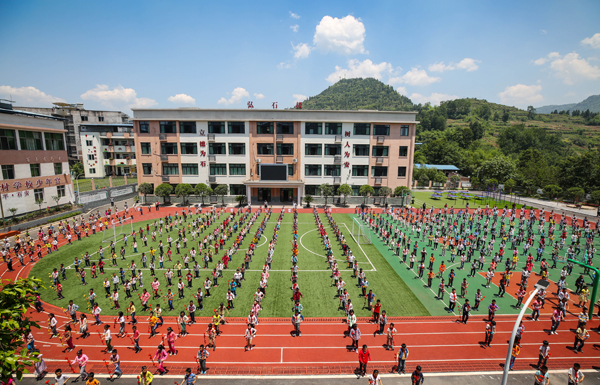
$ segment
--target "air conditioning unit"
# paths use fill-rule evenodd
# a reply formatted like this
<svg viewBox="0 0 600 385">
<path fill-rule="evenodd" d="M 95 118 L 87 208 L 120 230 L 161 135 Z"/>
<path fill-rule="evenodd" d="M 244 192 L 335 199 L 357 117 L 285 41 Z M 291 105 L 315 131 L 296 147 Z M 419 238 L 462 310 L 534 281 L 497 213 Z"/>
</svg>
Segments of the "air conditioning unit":
<svg viewBox="0 0 600 385">
<path fill-rule="evenodd" d="M 297 157 L 296 159 L 295 157 L 292 161 L 294 162 L 292 163 L 297 163 L 298 161 Z"/>
<path fill-rule="evenodd" d="M 261 163 L 261 159 L 260 158 L 256 158 L 256 163 Z"/>
</svg>

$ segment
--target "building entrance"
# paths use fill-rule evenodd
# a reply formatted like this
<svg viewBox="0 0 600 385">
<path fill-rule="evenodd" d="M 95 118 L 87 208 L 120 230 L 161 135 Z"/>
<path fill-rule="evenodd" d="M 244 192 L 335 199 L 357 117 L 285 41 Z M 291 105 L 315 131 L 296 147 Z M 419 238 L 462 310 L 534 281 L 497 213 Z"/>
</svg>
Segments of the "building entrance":
<svg viewBox="0 0 600 385">
<path fill-rule="evenodd" d="M 281 188 L 280 191 L 280 202 L 283 203 L 292 203 L 294 199 L 293 190 L 295 189 L 289 188 Z"/>
<path fill-rule="evenodd" d="M 260 202 L 265 202 L 263 201 L 271 202 L 271 188 L 258 188 L 258 197 Z"/>
</svg>

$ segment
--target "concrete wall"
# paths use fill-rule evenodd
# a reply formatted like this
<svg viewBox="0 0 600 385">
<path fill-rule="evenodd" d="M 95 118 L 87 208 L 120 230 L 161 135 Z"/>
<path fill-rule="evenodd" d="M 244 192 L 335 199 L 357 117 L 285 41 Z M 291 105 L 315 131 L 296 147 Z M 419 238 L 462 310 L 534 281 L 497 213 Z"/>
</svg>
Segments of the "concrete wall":
<svg viewBox="0 0 600 385">
<path fill-rule="evenodd" d="M 116 201 L 127 199 L 137 195 L 138 185 L 136 184 L 129 184 L 123 186 L 101 189 L 80 194 L 79 201 L 83 206 L 86 211 L 104 205 L 110 204 L 110 199 L 111 197 Z"/>
<path fill-rule="evenodd" d="M 11 231 L 15 230 L 22 231 L 32 228 L 36 228 L 40 226 L 45 226 L 55 219 L 71 213 L 78 213 L 78 214 L 82 213 L 84 209 L 79 208 L 74 210 L 73 210 L 34 220 L 32 221 L 24 222 L 13 225 L 7 227 L 7 231 Z"/>
</svg>

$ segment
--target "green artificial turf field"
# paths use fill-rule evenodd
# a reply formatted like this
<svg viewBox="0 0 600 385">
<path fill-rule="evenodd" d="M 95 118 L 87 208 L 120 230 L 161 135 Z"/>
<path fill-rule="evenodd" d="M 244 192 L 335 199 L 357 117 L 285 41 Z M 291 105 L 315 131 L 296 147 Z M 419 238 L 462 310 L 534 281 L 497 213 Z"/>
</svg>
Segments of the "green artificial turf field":
<svg viewBox="0 0 600 385">
<path fill-rule="evenodd" d="M 140 258 L 142 251 L 148 253 L 150 246 L 158 247 L 149 240 L 148 247 L 144 247 L 138 236 L 138 253 L 134 255 L 131 238 L 126 251 L 126 262 L 117 257 L 118 267 L 111 266 L 109 242 L 102 242 L 102 234 L 97 234 L 61 247 L 57 251 L 37 262 L 30 275 L 40 277 L 44 280 L 46 288 L 41 290 L 42 299 L 64 309 L 72 298 L 83 312 L 90 307 L 86 299 L 90 288 L 94 289 L 103 315 L 116 315 L 118 311 L 111 309 L 112 303 L 104 295 L 102 284 L 104 277 L 118 272 L 119 267 L 123 267 L 130 278 L 128 267 L 133 258 L 139 269 L 143 267 Z M 303 297 L 304 317 L 321 317 L 344 316 L 344 311 L 338 309 L 339 302 L 336 289 L 331 286 L 331 276 L 320 237 L 312 214 L 299 214 L 298 220 L 299 244 L 298 264 L 299 268 L 298 281 Z M 349 245 L 366 274 L 370 286 L 389 316 L 425 316 L 431 314 L 374 245 L 357 245 L 352 238 L 349 229 L 341 224 L 345 223 L 351 228 L 352 218 L 346 214 L 336 214 L 335 219 L 341 226 Z M 261 317 L 290 317 L 292 308 L 290 274 L 292 249 L 292 214 L 285 214 L 278 237 L 266 294 L 262 306 Z M 230 316 L 247 316 L 260 279 L 260 274 L 279 213 L 273 213 L 259 241 L 252 261 L 234 301 L 235 308 L 230 310 Z M 248 245 L 252 238 L 249 234 L 216 287 L 211 290 L 211 298 L 204 298 L 204 310 L 195 312 L 197 316 L 210 316 L 221 302 L 226 303 L 227 282 L 237 267 L 241 265 Z M 88 267 L 87 285 L 83 287 L 72 266 L 75 256 L 80 258 L 86 251 L 92 254 L 92 263 L 98 259 L 97 250 L 101 244 L 105 249 L 105 274 L 92 279 Z M 337 259 L 357 316 L 370 316 L 370 311 L 364 307 L 356 279 L 351 278 L 352 271 L 343 261 L 340 245 L 332 238 L 334 255 Z M 185 288 L 185 298 L 177 301 L 176 275 L 171 290 L 175 294 L 174 311 L 167 311 L 166 298 L 148 301 L 154 305 L 158 300 L 165 315 L 177 315 L 191 299 L 197 304 L 193 296 L 209 273 L 203 268 L 200 273 L 200 279 L 194 279 L 192 290 Z M 51 288 L 49 275 L 53 268 L 58 268 L 62 262 L 69 267 L 66 281 L 62 281 L 64 300 L 58 300 L 55 291 Z M 165 270 L 155 269 L 161 285 L 161 291 L 164 297 L 167 291 L 167 282 L 163 273 L 179 259 L 174 251 L 171 264 L 165 261 Z M 124 310 L 129 301 L 121 288 L 120 293 L 120 310 Z M 143 269 L 145 287 L 150 292 L 150 269 Z M 132 298 L 141 316 L 140 288 Z M 262 213 L 248 233 L 254 235 L 263 218 Z M 325 216 L 321 213 L 321 219 L 329 234 L 333 233 Z M 134 223 L 134 230 L 144 226 L 151 221 Z M 211 232 L 226 216 L 222 216 L 210 227 Z M 188 249 L 182 249 L 182 254 L 194 245 L 188 233 Z M 122 234 L 117 245 L 117 255 L 122 243 Z M 164 245 L 169 234 L 165 231 L 162 238 Z M 225 249 L 233 243 L 233 236 L 226 244 Z M 172 231 L 171 236 L 175 237 L 177 231 Z M 203 236 L 209 234 L 205 229 Z"/>
<path fill-rule="evenodd" d="M 467 203 L 469 204 L 469 208 L 474 209 L 481 207 L 481 208 L 485 208 L 488 204 L 490 208 L 495 206 L 501 208 L 506 207 L 512 207 L 512 203 L 504 200 L 471 198 L 467 200 L 459 198 L 454 199 L 448 198 L 448 192 L 444 192 L 441 197 L 436 199 L 432 198 L 433 191 L 425 191 L 413 190 L 412 195 L 414 199 L 413 207 L 422 207 L 423 203 L 427 204 L 427 208 L 443 208 L 446 204 L 448 208 L 452 207 L 457 208 L 465 208 Z M 480 195 L 466 191 L 464 191 L 472 196 Z M 518 204 L 515 206 L 519 209 L 524 206 L 522 204 Z"/>
</svg>

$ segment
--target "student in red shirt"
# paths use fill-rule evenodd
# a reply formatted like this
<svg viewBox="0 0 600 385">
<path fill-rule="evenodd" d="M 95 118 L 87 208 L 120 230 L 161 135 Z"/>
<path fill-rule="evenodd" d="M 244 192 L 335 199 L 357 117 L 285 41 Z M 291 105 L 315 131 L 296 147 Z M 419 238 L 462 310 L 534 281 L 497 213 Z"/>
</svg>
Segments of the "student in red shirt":
<svg viewBox="0 0 600 385">
<path fill-rule="evenodd" d="M 375 306 L 373 308 L 373 322 L 377 323 L 379 320 L 380 313 L 381 309 L 381 304 L 379 298 L 376 302 Z"/>
<path fill-rule="evenodd" d="M 369 362 L 371 358 L 370 353 L 368 349 L 366 344 L 362 346 L 362 350 L 359 351 L 359 374 L 364 377 L 366 375 L 368 360 Z"/>
</svg>

